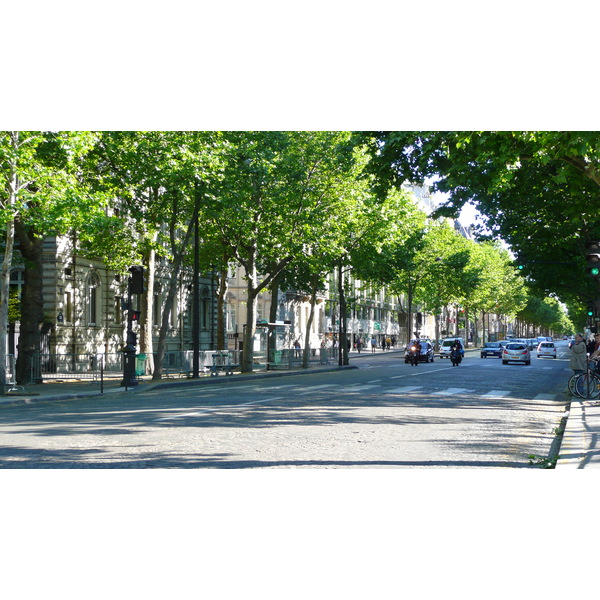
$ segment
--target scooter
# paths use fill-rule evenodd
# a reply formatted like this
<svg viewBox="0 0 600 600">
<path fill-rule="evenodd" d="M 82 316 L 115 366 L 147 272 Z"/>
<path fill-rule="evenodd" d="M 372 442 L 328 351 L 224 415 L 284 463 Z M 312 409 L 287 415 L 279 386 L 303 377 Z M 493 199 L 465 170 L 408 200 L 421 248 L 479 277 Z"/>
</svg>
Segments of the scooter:
<svg viewBox="0 0 600 600">
<path fill-rule="evenodd" d="M 409 352 L 410 352 L 409 359 L 409 363 L 413 366 L 418 366 L 419 362 L 419 353 L 416 346 L 411 346 Z"/>
</svg>

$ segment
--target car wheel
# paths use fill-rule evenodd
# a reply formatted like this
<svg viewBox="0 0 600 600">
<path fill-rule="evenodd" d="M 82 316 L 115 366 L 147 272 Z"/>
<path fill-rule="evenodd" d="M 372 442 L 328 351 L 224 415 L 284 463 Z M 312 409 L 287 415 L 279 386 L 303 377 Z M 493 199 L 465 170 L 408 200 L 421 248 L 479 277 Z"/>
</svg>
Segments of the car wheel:
<svg viewBox="0 0 600 600">
<path fill-rule="evenodd" d="M 507 363 L 508 365 L 508 361 L 504 360 L 502 360 L 502 364 L 506 365 Z"/>
<path fill-rule="evenodd" d="M 526 365 L 530 365 L 531 363 L 530 359 L 529 361 L 526 361 L 525 363 Z"/>
</svg>

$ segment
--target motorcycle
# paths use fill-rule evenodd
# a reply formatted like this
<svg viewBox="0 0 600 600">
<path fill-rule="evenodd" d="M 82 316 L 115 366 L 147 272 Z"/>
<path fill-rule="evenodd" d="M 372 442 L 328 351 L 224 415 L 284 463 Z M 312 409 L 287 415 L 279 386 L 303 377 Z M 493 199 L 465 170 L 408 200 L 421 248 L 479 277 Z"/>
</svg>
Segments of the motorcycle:
<svg viewBox="0 0 600 600">
<path fill-rule="evenodd" d="M 414 345 L 412 345 L 409 350 L 409 361 L 408 361 L 411 365 L 412 366 L 418 366 L 419 362 L 419 353 L 420 355 L 418 348 Z"/>
</svg>

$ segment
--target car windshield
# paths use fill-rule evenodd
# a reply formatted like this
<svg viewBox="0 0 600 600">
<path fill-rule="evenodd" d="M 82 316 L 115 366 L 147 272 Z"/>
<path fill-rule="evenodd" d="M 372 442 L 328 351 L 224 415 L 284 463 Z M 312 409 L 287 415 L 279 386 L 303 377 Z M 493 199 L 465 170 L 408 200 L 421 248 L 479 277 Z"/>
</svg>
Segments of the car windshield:
<svg viewBox="0 0 600 600">
<path fill-rule="evenodd" d="M 510 343 L 512 344 L 508 344 L 506 348 L 510 350 L 525 350 L 526 348 L 527 347 L 523 344 Z"/>
<path fill-rule="evenodd" d="M 497 342 L 487 342 L 489 343 L 485 343 L 485 347 L 490 348 L 496 348 L 500 347 L 500 344 Z"/>
<path fill-rule="evenodd" d="M 542 343 L 540 346 L 543 348 L 552 348 L 555 346 L 551 343 Z"/>
</svg>

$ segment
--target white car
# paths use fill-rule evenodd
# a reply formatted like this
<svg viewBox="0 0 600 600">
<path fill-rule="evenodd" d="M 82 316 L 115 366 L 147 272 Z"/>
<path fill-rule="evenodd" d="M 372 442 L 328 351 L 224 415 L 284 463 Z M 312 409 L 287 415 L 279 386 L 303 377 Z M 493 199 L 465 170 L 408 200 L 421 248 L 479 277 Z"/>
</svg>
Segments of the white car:
<svg viewBox="0 0 600 600">
<path fill-rule="evenodd" d="M 540 358 L 544 356 L 548 356 L 553 358 L 557 358 L 557 350 L 553 342 L 541 342 L 537 348 L 537 357 Z"/>
<path fill-rule="evenodd" d="M 511 342 L 503 349 L 502 356 L 502 363 L 507 364 L 511 361 L 523 362 L 528 365 L 531 363 L 531 354 L 526 343 Z"/>
</svg>

